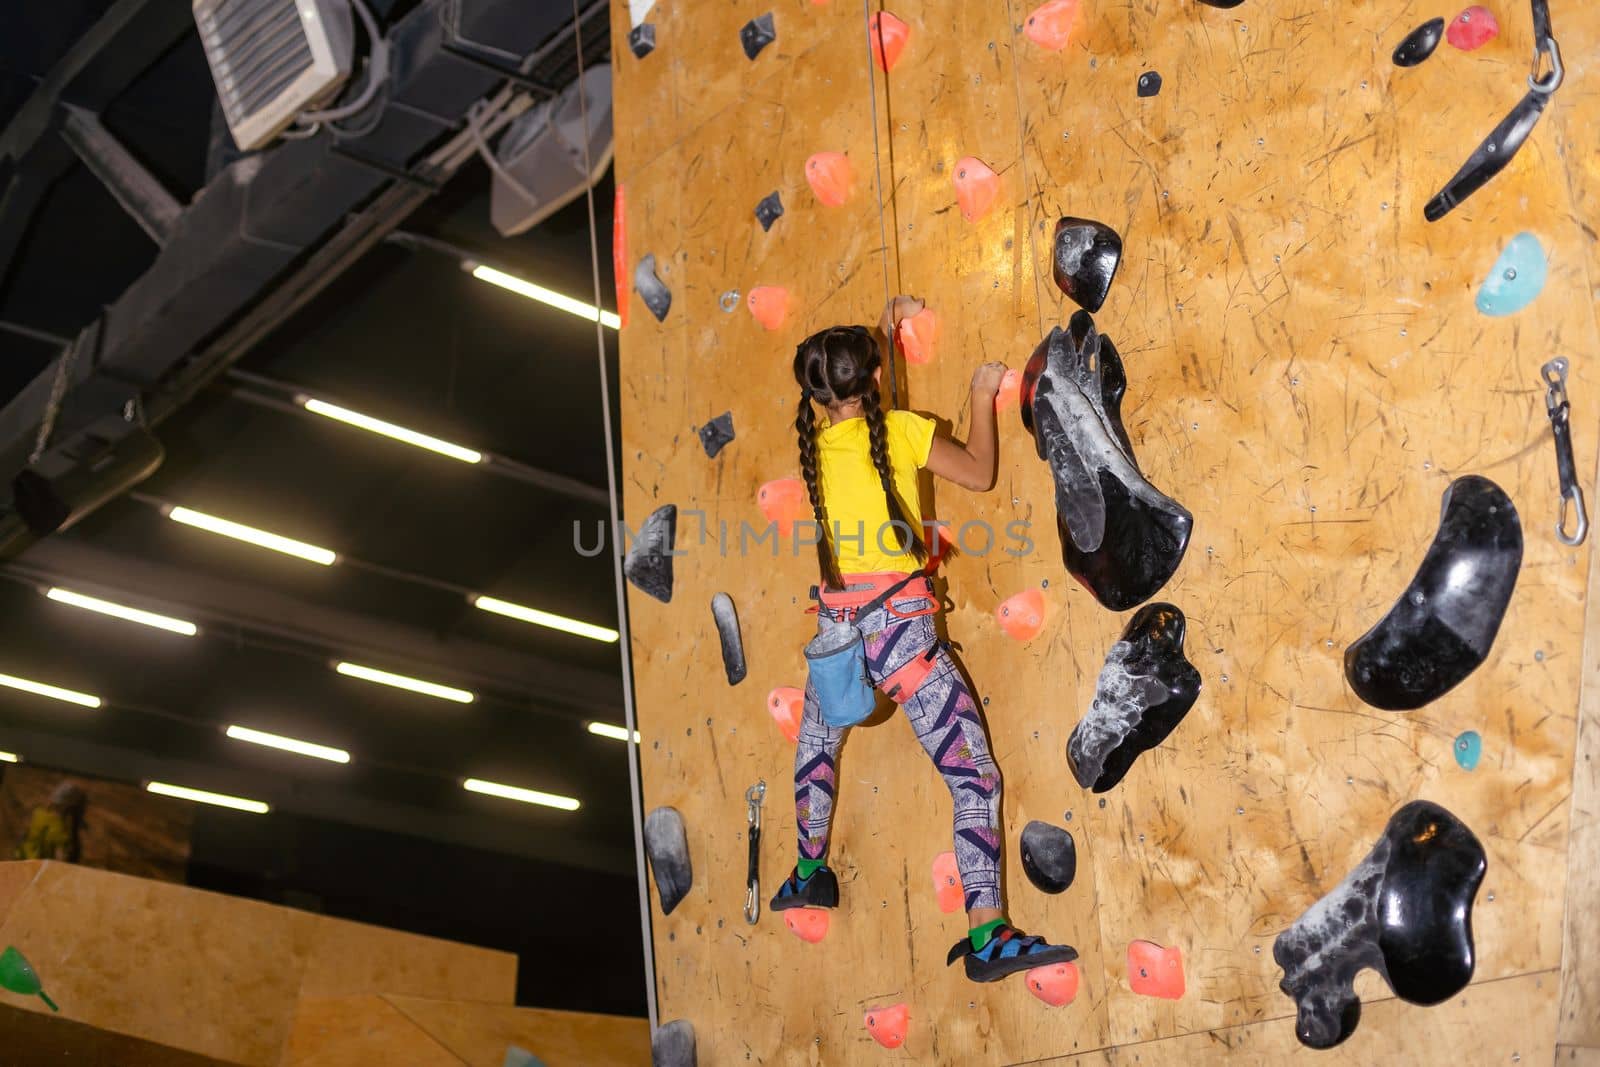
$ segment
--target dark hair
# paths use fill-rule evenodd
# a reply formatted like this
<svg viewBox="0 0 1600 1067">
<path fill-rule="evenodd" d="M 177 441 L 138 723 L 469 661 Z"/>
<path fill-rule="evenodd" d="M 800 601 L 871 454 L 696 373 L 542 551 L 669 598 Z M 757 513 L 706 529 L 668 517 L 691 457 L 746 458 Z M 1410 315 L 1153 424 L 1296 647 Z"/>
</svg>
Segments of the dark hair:
<svg viewBox="0 0 1600 1067">
<path fill-rule="evenodd" d="M 881 350 L 869 331 L 863 326 L 832 327 L 812 335 L 797 346 L 792 370 L 801 390 L 796 421 L 801 469 L 819 529 L 817 548 L 819 566 L 825 587 L 836 589 L 844 587 L 834 554 L 828 547 L 829 524 L 818 478 L 815 413 L 812 401 L 825 405 L 861 400 L 869 436 L 872 462 L 879 476 L 899 546 L 919 561 L 927 560 L 927 549 L 920 535 L 920 524 L 912 522 L 895 491 L 888 449 L 886 420 L 873 374 L 881 365 Z"/>
</svg>

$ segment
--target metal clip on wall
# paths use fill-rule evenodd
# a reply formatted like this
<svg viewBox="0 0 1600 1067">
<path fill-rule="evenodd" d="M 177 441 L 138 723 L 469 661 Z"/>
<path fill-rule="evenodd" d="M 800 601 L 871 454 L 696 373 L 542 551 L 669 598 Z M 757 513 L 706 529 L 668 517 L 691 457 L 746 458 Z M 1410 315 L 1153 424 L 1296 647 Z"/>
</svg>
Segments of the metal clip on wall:
<svg viewBox="0 0 1600 1067">
<path fill-rule="evenodd" d="M 1564 545 L 1575 546 L 1582 544 L 1588 532 L 1588 522 L 1583 493 L 1577 483 L 1570 431 L 1570 406 L 1566 390 L 1568 362 L 1564 357 L 1558 357 L 1542 365 L 1541 374 L 1546 386 L 1546 403 L 1555 443 L 1561 499 L 1559 518 L 1556 527 L 1558 538 Z M 1576 525 L 1572 533 L 1567 533 L 1569 509 L 1575 510 Z"/>
<path fill-rule="evenodd" d="M 748 836 L 747 894 L 744 912 L 746 922 L 752 925 L 757 923 L 760 911 L 759 868 L 759 854 L 762 808 L 766 787 L 764 778 L 746 791 Z"/>
</svg>

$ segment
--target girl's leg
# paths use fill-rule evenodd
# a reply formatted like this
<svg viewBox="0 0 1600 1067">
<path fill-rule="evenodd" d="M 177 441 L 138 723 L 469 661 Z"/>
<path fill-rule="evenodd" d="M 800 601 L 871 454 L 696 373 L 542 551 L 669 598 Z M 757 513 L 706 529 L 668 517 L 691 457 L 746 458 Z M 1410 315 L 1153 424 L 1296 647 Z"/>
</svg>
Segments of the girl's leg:
<svg viewBox="0 0 1600 1067">
<path fill-rule="evenodd" d="M 832 728 L 822 719 L 816 695 L 808 684 L 805 695 L 804 711 L 796 749 L 794 780 L 799 860 L 820 863 L 825 861 L 828 849 L 831 819 L 836 788 L 836 760 L 848 728 Z M 809 872 L 801 870 L 802 877 Z"/>
</svg>

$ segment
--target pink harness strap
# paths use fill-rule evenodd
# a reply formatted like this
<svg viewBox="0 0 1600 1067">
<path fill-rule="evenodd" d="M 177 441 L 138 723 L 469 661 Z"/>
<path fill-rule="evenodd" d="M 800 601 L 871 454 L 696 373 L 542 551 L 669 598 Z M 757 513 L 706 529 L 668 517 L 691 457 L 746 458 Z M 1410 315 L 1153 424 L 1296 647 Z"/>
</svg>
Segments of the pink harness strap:
<svg viewBox="0 0 1600 1067">
<path fill-rule="evenodd" d="M 879 688 L 895 703 L 903 704 L 912 698 L 932 671 L 940 647 L 936 643 L 925 652 L 916 656 L 886 677 Z"/>
</svg>

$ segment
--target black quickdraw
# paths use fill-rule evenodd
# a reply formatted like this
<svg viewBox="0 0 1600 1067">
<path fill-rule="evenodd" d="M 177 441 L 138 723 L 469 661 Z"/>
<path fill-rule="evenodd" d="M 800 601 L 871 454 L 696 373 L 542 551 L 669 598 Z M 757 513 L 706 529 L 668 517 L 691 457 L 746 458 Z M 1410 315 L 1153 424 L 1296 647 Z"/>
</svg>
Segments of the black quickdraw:
<svg viewBox="0 0 1600 1067">
<path fill-rule="evenodd" d="M 747 924 L 756 925 L 760 914 L 759 861 L 762 809 L 766 788 L 764 778 L 746 791 L 748 851 L 747 880 L 747 894 L 744 913 Z"/>
<path fill-rule="evenodd" d="M 1582 544 L 1588 532 L 1588 521 L 1583 494 L 1577 482 L 1570 430 L 1570 406 L 1566 390 L 1568 362 L 1564 357 L 1558 357 L 1544 364 L 1541 369 L 1541 376 L 1546 386 L 1546 404 L 1555 443 L 1561 500 L 1559 516 L 1556 528 L 1558 538 L 1564 545 L 1575 546 Z M 1569 510 L 1575 512 L 1576 523 L 1572 533 L 1568 533 Z"/>
<path fill-rule="evenodd" d="M 1564 71 L 1559 46 L 1553 34 L 1547 0 L 1532 0 L 1532 9 L 1535 47 L 1532 72 L 1528 79 L 1528 91 L 1522 99 L 1473 152 L 1466 162 L 1446 184 L 1425 206 L 1424 213 L 1428 221 L 1437 221 L 1479 189 L 1506 167 L 1531 134 L 1551 97 L 1564 81 Z"/>
</svg>

